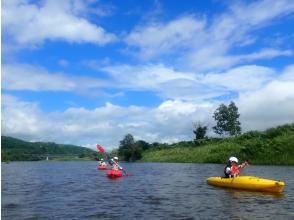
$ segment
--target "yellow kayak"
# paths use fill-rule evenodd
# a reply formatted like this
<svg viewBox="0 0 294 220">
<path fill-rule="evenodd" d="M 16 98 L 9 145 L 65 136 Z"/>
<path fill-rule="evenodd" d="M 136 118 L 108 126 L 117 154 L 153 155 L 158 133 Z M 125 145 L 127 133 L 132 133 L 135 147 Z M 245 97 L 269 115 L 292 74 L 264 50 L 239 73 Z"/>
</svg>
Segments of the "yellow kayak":
<svg viewBox="0 0 294 220">
<path fill-rule="evenodd" d="M 232 188 L 239 189 L 255 191 L 272 192 L 274 192 L 279 193 L 283 191 L 285 184 L 285 182 L 277 180 L 271 180 L 257 177 L 253 176 L 239 176 L 237 177 L 232 178 L 216 177 L 211 177 L 207 179 L 207 183 L 211 185 L 222 187 Z"/>
</svg>

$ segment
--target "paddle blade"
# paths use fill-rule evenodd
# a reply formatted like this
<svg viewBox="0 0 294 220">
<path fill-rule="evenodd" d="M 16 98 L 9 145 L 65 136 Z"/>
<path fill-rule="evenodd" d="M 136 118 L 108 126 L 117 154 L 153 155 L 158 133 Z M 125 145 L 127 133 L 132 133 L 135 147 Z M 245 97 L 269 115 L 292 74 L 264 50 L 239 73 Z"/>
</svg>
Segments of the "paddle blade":
<svg viewBox="0 0 294 220">
<path fill-rule="evenodd" d="M 101 145 L 97 144 L 96 144 L 98 151 L 102 153 L 105 153 L 105 150 L 103 149 Z"/>
</svg>

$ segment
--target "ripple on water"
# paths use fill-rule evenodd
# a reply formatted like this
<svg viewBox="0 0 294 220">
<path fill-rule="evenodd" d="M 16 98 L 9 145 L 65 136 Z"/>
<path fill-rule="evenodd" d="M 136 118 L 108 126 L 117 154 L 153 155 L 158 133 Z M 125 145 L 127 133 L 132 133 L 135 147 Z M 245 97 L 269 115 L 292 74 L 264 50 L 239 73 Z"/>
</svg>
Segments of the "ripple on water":
<svg viewBox="0 0 294 220">
<path fill-rule="evenodd" d="M 96 170 L 97 162 L 54 162 L 50 163 L 36 162 L 2 164 L 2 209 L 2 218 L 11 220 L 26 219 L 146 219 L 248 219 L 293 219 L 294 215 L 292 205 L 294 201 L 294 186 L 293 167 L 281 167 L 253 166 L 247 169 L 248 174 L 252 168 L 255 175 L 262 174 L 265 178 L 282 179 L 286 181 L 286 189 L 284 194 L 271 194 L 232 190 L 214 187 L 206 184 L 207 177 L 222 175 L 223 165 L 199 164 L 131 163 L 123 164 L 125 169 L 134 175 L 127 177 L 123 177 L 116 180 L 112 180 L 106 177 L 105 172 Z"/>
</svg>

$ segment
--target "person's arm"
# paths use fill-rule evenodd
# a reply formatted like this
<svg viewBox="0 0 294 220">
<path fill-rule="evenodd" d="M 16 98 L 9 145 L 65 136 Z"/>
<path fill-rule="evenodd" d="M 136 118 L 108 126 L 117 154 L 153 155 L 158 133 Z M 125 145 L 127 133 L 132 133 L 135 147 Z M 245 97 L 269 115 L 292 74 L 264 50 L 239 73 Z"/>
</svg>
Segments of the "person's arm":
<svg viewBox="0 0 294 220">
<path fill-rule="evenodd" d="M 239 168 L 243 169 L 244 168 L 249 165 L 247 160 L 245 160 L 240 166 L 239 164 Z"/>
<path fill-rule="evenodd" d="M 227 167 L 225 171 L 228 176 L 231 177 L 231 168 L 229 167 Z"/>
</svg>

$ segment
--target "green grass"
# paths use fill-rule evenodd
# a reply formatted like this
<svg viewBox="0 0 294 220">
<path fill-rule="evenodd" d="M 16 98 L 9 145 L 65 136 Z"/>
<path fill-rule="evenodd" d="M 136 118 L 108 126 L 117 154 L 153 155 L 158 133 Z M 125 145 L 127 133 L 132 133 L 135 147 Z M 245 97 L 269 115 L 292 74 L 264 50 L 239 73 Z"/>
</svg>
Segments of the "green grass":
<svg viewBox="0 0 294 220">
<path fill-rule="evenodd" d="M 294 124 L 290 124 L 269 129 L 263 132 L 253 131 L 248 132 L 238 137 L 219 139 L 211 139 L 203 141 L 199 144 L 196 144 L 192 142 L 182 142 L 166 146 L 158 149 L 155 147 L 143 152 L 142 162 L 176 162 L 199 163 L 225 163 L 229 157 L 233 155 L 238 157 L 241 161 L 248 159 L 251 164 L 283 165 L 294 165 Z"/>
</svg>

